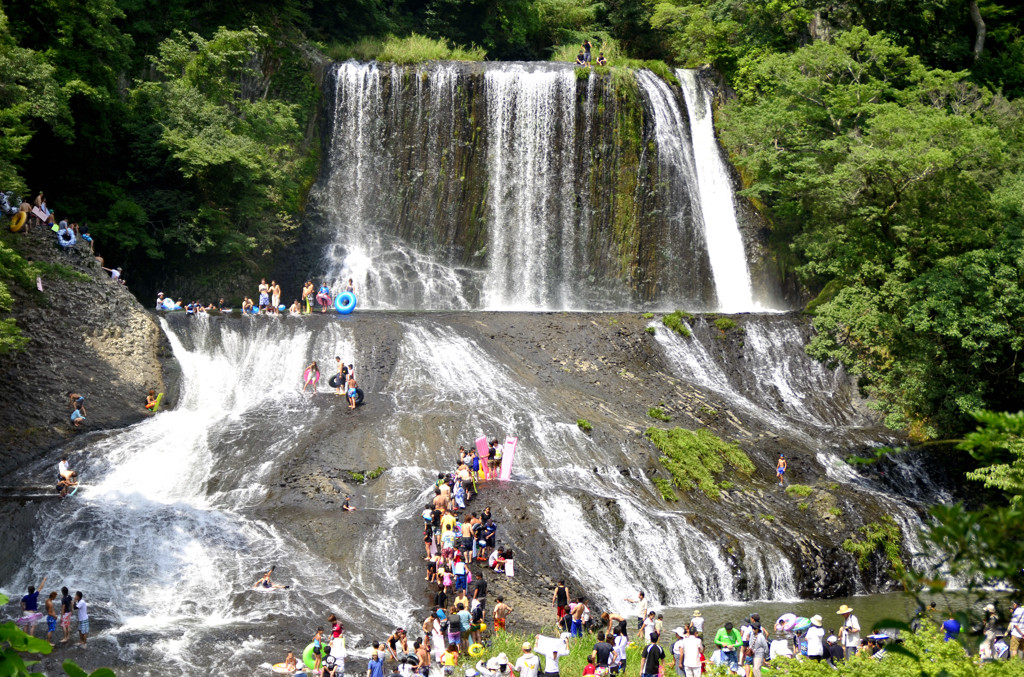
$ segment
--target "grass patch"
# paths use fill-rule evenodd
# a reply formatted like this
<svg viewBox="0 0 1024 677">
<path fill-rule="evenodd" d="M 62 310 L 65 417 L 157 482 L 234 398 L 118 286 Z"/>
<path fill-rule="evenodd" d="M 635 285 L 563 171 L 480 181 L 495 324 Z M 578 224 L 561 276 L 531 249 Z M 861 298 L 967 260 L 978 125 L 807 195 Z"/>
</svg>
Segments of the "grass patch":
<svg viewBox="0 0 1024 677">
<path fill-rule="evenodd" d="M 671 482 L 664 478 L 657 477 L 652 478 L 652 482 L 658 490 L 664 500 L 669 501 L 678 501 L 678 497 L 673 489 Z"/>
<path fill-rule="evenodd" d="M 875 553 L 880 553 L 886 558 L 895 577 L 900 578 L 905 572 L 905 566 L 900 553 L 900 546 L 902 535 L 900 527 L 890 515 L 884 515 L 880 522 L 873 522 L 857 529 L 863 538 L 856 540 L 847 538 L 842 545 L 844 550 L 857 556 L 857 564 L 862 571 L 868 569 Z"/>
<path fill-rule="evenodd" d="M 800 502 L 798 505 L 798 509 L 801 511 L 806 511 L 809 507 L 809 503 L 807 502 Z"/>
<path fill-rule="evenodd" d="M 465 672 L 465 668 L 475 665 L 478 660 L 485 662 L 503 652 L 513 664 L 522 653 L 522 643 L 527 642 L 534 643 L 536 635 L 517 632 L 499 631 L 493 634 L 488 631 L 491 636 L 491 646 L 485 646 L 484 653 L 478 658 L 470 658 L 464 655 L 460 656 L 459 665 L 454 673 L 459 676 Z M 581 675 L 587 663 L 587 658 L 597 641 L 596 635 L 592 633 L 585 633 L 579 638 L 572 638 L 570 645 L 571 649 L 569 653 L 560 657 L 559 666 L 561 675 Z M 627 665 L 634 666 L 639 665 L 644 642 L 640 639 L 635 646 L 627 647 Z M 666 637 L 660 641 L 660 645 L 667 651 L 671 644 L 667 636 L 672 634 L 667 627 L 664 633 Z M 555 636 L 553 625 L 548 624 L 541 633 L 550 636 Z M 511 615 L 510 624 L 516 624 L 518 613 Z M 541 669 L 545 665 L 541 657 Z M 490 620 L 488 616 L 488 627 L 490 630 Z"/>
<path fill-rule="evenodd" d="M 723 481 L 719 483 L 719 485 L 722 490 L 728 490 L 732 489 L 734 486 L 733 482 L 727 481 Z"/>
<path fill-rule="evenodd" d="M 657 330 L 653 327 L 645 327 L 645 332 L 650 335 L 655 335 Z"/>
<path fill-rule="evenodd" d="M 715 480 L 715 475 L 724 471 L 727 464 L 743 474 L 750 474 L 756 469 L 747 455 L 737 445 L 726 442 L 705 429 L 695 431 L 677 427 L 668 430 L 652 427 L 645 432 L 645 436 L 661 451 L 660 461 L 670 472 L 674 486 L 684 491 L 692 490 L 695 486 L 713 500 L 719 497 L 721 487 Z"/>
<path fill-rule="evenodd" d="M 793 484 L 786 487 L 785 492 L 791 496 L 797 496 L 805 498 L 813 492 L 813 488 L 807 485 Z"/>
<path fill-rule="evenodd" d="M 706 405 L 701 405 L 699 412 L 701 415 L 709 417 L 714 417 L 718 415 L 718 411 Z"/>
<path fill-rule="evenodd" d="M 662 324 L 683 337 L 691 337 L 691 332 L 685 322 L 693 320 L 693 315 L 680 310 L 678 310 L 662 317 Z"/>
<path fill-rule="evenodd" d="M 653 319 L 654 315 L 652 312 L 646 312 L 641 315 L 642 319 L 649 320 L 649 319 Z"/>
<path fill-rule="evenodd" d="M 356 472 L 350 472 L 349 474 L 352 480 L 357 483 L 361 484 L 365 482 L 365 477 L 363 474 Z"/>
<path fill-rule="evenodd" d="M 659 407 L 653 407 L 648 410 L 648 416 L 654 419 L 667 422 L 672 418 L 665 414 L 663 410 Z"/>
<path fill-rule="evenodd" d="M 837 507 L 832 507 L 826 512 L 830 515 L 836 517 L 841 517 L 843 514 L 843 510 Z"/>
<path fill-rule="evenodd" d="M 475 46 L 465 47 L 451 44 L 445 39 L 433 39 L 414 33 L 405 37 L 388 36 L 382 39 L 374 38 L 363 38 L 355 42 L 342 44 L 333 44 L 326 49 L 328 56 L 335 61 L 353 59 L 361 61 L 377 61 L 401 64 L 413 64 L 438 60 L 471 61 L 483 61 L 486 57 L 486 50 Z"/>
<path fill-rule="evenodd" d="M 586 419 L 577 419 L 577 425 L 579 429 L 586 433 L 590 433 L 593 428 L 592 424 Z"/>
<path fill-rule="evenodd" d="M 828 489 L 831 491 L 835 491 L 839 489 L 839 484 L 835 482 L 828 484 Z"/>
<path fill-rule="evenodd" d="M 371 480 L 375 479 L 382 475 L 385 471 L 385 468 L 382 466 L 378 466 L 377 468 L 371 471 L 367 474 L 367 478 Z"/>
<path fill-rule="evenodd" d="M 729 317 L 720 317 L 714 320 L 714 324 L 718 329 L 724 333 L 737 328 L 737 323 Z"/>
<path fill-rule="evenodd" d="M 91 281 L 90 276 L 84 273 L 78 271 L 64 264 L 56 263 L 34 262 L 32 265 L 42 276 L 70 281 Z"/>
<path fill-rule="evenodd" d="M 556 46 L 552 52 L 551 60 L 569 63 L 575 63 L 578 53 L 582 50 L 581 46 L 584 39 L 589 36 L 593 45 L 591 52 L 595 71 L 600 75 L 602 71 L 620 69 L 627 69 L 634 70 L 645 69 L 649 70 L 662 79 L 676 87 L 680 84 L 673 69 L 666 63 L 660 60 L 645 60 L 628 58 L 617 40 L 605 35 L 597 36 L 580 34 L 577 40 Z M 598 57 L 602 52 L 609 63 L 606 67 L 596 66 Z"/>
<path fill-rule="evenodd" d="M 775 521 L 775 517 L 773 515 L 769 514 L 762 513 L 758 516 L 763 520 L 769 522 L 773 522 Z"/>
</svg>

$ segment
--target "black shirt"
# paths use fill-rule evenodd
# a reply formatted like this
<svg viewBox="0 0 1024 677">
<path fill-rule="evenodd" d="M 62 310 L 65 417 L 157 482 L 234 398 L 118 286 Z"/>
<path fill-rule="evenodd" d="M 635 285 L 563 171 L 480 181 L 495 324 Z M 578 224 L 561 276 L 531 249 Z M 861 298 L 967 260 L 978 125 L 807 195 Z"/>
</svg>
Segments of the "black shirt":
<svg viewBox="0 0 1024 677">
<path fill-rule="evenodd" d="M 642 653 L 643 659 L 641 674 L 658 675 L 660 663 L 664 659 L 665 655 L 664 650 L 657 644 L 649 644 L 644 649 Z"/>
<path fill-rule="evenodd" d="M 563 586 L 556 587 L 556 605 L 559 606 L 564 607 L 568 605 L 568 601 L 567 588 Z"/>
<path fill-rule="evenodd" d="M 487 589 L 487 581 L 478 579 L 474 584 L 475 596 L 476 599 L 483 599 L 486 597 Z"/>
<path fill-rule="evenodd" d="M 594 650 L 596 653 L 596 666 L 608 666 L 610 657 L 613 650 L 612 645 L 606 642 L 599 642 L 594 645 Z M 654 674 L 657 674 L 656 669 Z"/>
<path fill-rule="evenodd" d="M 443 589 L 437 592 L 434 599 L 434 603 L 435 607 L 439 607 L 443 609 L 448 609 L 447 600 L 447 596 Z"/>
<path fill-rule="evenodd" d="M 440 521 L 442 515 L 441 510 L 435 508 L 431 513 L 432 521 L 432 526 L 435 528 L 440 528 Z"/>
<path fill-rule="evenodd" d="M 72 598 L 69 594 L 62 597 L 62 603 L 63 613 L 71 613 L 72 609 Z"/>
</svg>

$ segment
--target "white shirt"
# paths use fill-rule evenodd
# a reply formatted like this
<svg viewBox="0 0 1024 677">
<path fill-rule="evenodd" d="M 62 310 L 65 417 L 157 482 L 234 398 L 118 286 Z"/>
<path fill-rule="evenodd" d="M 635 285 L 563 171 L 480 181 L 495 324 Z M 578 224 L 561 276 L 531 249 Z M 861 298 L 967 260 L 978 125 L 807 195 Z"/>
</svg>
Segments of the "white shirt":
<svg viewBox="0 0 1024 677">
<path fill-rule="evenodd" d="M 67 461 L 59 461 L 58 471 L 61 476 L 65 476 L 69 471 L 69 465 Z"/>
<path fill-rule="evenodd" d="M 698 633 L 703 633 L 704 619 L 702 616 L 696 616 L 691 619 L 691 623 L 696 629 Z"/>
<path fill-rule="evenodd" d="M 656 631 L 655 619 L 646 619 L 642 627 L 646 642 L 650 643 L 651 634 Z"/>
<path fill-rule="evenodd" d="M 683 667 L 696 668 L 700 668 L 701 664 L 700 653 L 702 645 L 701 639 L 694 635 L 690 635 L 682 640 L 683 663 Z"/>
<path fill-rule="evenodd" d="M 843 626 L 846 630 L 846 636 L 844 646 L 849 647 L 860 647 L 860 627 L 859 620 L 855 615 L 850 614 Z"/>
<path fill-rule="evenodd" d="M 615 637 L 613 648 L 615 655 L 619 663 L 620 662 L 626 660 L 626 654 L 629 642 L 627 635 L 619 635 Z"/>
<path fill-rule="evenodd" d="M 539 659 L 534 653 L 528 653 L 519 657 L 515 664 L 515 669 L 520 677 L 537 677 L 539 665 Z"/>
<path fill-rule="evenodd" d="M 787 640 L 783 639 L 772 640 L 770 646 L 769 659 L 772 660 L 779 656 L 792 657 L 793 655 L 792 649 L 790 648 Z"/>
<path fill-rule="evenodd" d="M 739 627 L 741 640 L 742 641 L 748 644 L 751 637 L 752 631 L 752 627 L 748 624 L 744 624 Z"/>
<path fill-rule="evenodd" d="M 819 656 L 823 655 L 823 647 L 824 629 L 820 627 L 812 625 L 807 631 L 806 635 L 807 643 L 807 656 Z"/>
<path fill-rule="evenodd" d="M 111 279 L 115 280 L 119 279 L 121 273 L 116 269 L 112 269 L 114 270 L 111 270 Z"/>
<path fill-rule="evenodd" d="M 1010 620 L 1011 630 L 1011 636 L 1014 637 L 1020 638 L 1024 637 L 1024 607 L 1019 606 L 1012 612 Z"/>
<path fill-rule="evenodd" d="M 84 599 L 77 602 L 76 607 L 78 611 L 78 620 L 88 620 L 87 605 Z"/>
<path fill-rule="evenodd" d="M 681 656 L 683 651 L 683 643 L 685 639 L 681 638 L 672 644 L 672 652 L 673 656 Z"/>
<path fill-rule="evenodd" d="M 645 619 L 647 615 L 648 611 L 648 604 L 646 598 L 637 601 L 635 608 L 635 613 L 638 618 Z"/>
</svg>

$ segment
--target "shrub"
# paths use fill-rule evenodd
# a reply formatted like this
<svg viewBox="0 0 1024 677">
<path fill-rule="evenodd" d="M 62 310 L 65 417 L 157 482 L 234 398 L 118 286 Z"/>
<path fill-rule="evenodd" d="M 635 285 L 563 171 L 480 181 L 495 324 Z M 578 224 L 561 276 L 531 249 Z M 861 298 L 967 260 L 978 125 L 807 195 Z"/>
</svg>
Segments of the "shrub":
<svg viewBox="0 0 1024 677">
<path fill-rule="evenodd" d="M 809 503 L 807 502 L 800 502 L 798 505 L 798 509 L 801 511 L 806 511 L 809 507 Z"/>
<path fill-rule="evenodd" d="M 841 517 L 843 514 L 843 510 L 837 507 L 832 507 L 827 511 L 829 515 L 836 517 Z"/>
<path fill-rule="evenodd" d="M 729 317 L 720 317 L 714 320 L 714 325 L 723 333 L 734 329 L 737 327 L 737 323 Z"/>
<path fill-rule="evenodd" d="M 360 484 L 365 482 L 365 477 L 363 474 L 356 472 L 349 472 L 350 476 L 353 481 Z"/>
<path fill-rule="evenodd" d="M 371 480 L 375 479 L 382 475 L 385 471 L 385 468 L 382 466 L 378 466 L 377 468 L 371 471 L 367 474 L 367 478 Z"/>
<path fill-rule="evenodd" d="M 680 310 L 677 310 L 671 313 L 662 317 L 662 322 L 663 325 L 684 337 L 688 337 L 692 335 L 689 328 L 684 322 L 693 320 L 693 315 Z"/>
<path fill-rule="evenodd" d="M 648 416 L 654 419 L 662 421 L 670 421 L 671 417 L 667 416 L 664 412 L 660 407 L 653 407 L 648 410 Z"/>
<path fill-rule="evenodd" d="M 773 515 L 764 513 L 762 513 L 758 516 L 762 519 L 768 522 L 772 522 L 776 519 Z"/>
<path fill-rule="evenodd" d="M 669 430 L 652 427 L 645 432 L 645 436 L 662 452 L 661 462 L 671 474 L 673 485 L 684 491 L 689 491 L 695 486 L 713 500 L 719 497 L 721 487 L 715 480 L 714 476 L 724 471 L 727 464 L 745 475 L 753 472 L 755 467 L 746 454 L 736 445 L 724 441 L 705 429 L 695 431 L 677 427 Z"/>
<path fill-rule="evenodd" d="M 587 433 L 591 432 L 593 428 L 592 424 L 586 419 L 578 419 L 576 423 L 580 430 Z"/>
<path fill-rule="evenodd" d="M 365 61 L 375 60 L 400 64 L 412 64 L 435 60 L 482 61 L 486 56 L 486 50 L 474 46 L 466 47 L 451 44 L 445 39 L 433 39 L 414 33 L 404 38 L 389 36 L 383 39 L 364 38 L 352 43 L 331 45 L 326 51 L 332 59 L 340 61 L 350 59 Z"/>
<path fill-rule="evenodd" d="M 650 335 L 655 335 L 657 330 L 653 327 L 645 327 L 645 332 Z"/>
<path fill-rule="evenodd" d="M 672 487 L 672 482 L 664 478 L 654 477 L 656 478 L 652 478 L 652 482 L 659 491 L 663 499 L 667 501 L 678 501 L 678 498 Z"/>
<path fill-rule="evenodd" d="M 787 486 L 785 490 L 787 494 L 792 496 L 807 497 L 813 492 L 813 488 L 807 485 L 793 484 L 788 486 Z"/>
<path fill-rule="evenodd" d="M 644 319 L 652 319 L 655 315 L 651 312 L 644 312 L 641 317 Z"/>
<path fill-rule="evenodd" d="M 898 578 L 903 575 L 905 569 L 900 550 L 902 535 L 900 527 L 890 515 L 884 515 L 880 522 L 872 522 L 858 529 L 863 538 L 858 540 L 846 539 L 843 543 L 843 549 L 848 552 L 857 556 L 857 562 L 860 569 L 865 570 L 870 566 L 872 557 L 877 553 L 883 554 L 889 563 L 893 574 Z"/>
</svg>

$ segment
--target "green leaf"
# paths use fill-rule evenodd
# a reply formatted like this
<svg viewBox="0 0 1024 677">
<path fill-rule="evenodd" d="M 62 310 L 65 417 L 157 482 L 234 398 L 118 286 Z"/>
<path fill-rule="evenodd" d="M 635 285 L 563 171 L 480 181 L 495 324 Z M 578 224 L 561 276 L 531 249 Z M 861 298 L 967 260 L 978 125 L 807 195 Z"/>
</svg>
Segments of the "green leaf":
<svg viewBox="0 0 1024 677">
<path fill-rule="evenodd" d="M 71 659 L 66 659 L 62 664 L 62 668 L 69 677 L 88 677 L 88 674 Z"/>
</svg>

